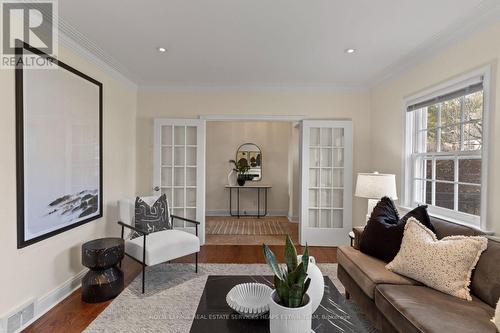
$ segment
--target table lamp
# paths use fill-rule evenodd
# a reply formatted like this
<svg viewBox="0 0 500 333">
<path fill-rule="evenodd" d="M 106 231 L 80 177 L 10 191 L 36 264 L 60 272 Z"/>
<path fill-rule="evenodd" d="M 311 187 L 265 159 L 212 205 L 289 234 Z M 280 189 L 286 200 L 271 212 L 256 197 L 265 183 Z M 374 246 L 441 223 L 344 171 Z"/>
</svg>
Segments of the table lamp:
<svg viewBox="0 0 500 333">
<path fill-rule="evenodd" d="M 364 198 L 368 198 L 368 205 L 366 219 L 368 220 L 375 206 L 382 197 L 387 196 L 393 200 L 397 200 L 396 178 L 394 174 L 381 174 L 377 172 L 372 173 L 358 173 L 355 194 L 356 197 Z"/>
</svg>

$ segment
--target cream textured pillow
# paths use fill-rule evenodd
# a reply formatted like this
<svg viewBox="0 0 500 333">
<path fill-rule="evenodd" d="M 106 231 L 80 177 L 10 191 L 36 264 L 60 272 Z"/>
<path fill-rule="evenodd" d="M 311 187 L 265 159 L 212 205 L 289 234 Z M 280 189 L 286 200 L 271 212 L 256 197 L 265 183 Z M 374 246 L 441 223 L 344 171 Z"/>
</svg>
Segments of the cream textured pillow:
<svg viewBox="0 0 500 333">
<path fill-rule="evenodd" d="M 472 300 L 469 289 L 471 274 L 478 261 L 481 254 L 487 247 L 487 241 L 486 237 L 476 236 L 469 237 L 463 236 L 451 236 L 438 240 L 435 234 L 412 217 L 406 225 L 400 250 L 392 262 L 386 265 L 387 269 L 421 282 L 430 287 L 448 294 L 467 300 Z"/>
</svg>

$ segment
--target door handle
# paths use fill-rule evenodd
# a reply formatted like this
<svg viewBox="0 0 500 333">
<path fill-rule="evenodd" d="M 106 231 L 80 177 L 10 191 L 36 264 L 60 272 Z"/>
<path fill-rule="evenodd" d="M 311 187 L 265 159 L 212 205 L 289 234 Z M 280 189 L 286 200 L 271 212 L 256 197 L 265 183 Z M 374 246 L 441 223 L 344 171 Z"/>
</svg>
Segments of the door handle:
<svg viewBox="0 0 500 333">
<path fill-rule="evenodd" d="M 160 187 L 158 186 L 156 186 L 154 187 L 153 188 L 154 191 L 159 191 L 160 189 Z"/>
</svg>

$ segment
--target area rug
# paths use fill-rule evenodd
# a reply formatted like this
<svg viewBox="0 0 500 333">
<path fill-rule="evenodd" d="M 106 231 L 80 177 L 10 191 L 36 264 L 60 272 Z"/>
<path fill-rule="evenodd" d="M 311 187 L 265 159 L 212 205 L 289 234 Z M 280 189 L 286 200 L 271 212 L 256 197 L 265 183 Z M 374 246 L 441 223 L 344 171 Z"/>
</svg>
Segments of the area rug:
<svg viewBox="0 0 500 333">
<path fill-rule="evenodd" d="M 164 264 L 148 267 L 146 274 L 146 293 L 141 295 L 141 278 L 140 274 L 84 331 L 89 333 L 98 332 L 159 332 L 176 333 L 189 332 L 197 307 L 205 285 L 208 275 L 268 275 L 272 274 L 267 265 L 259 264 L 199 264 L 199 274 L 194 273 L 194 265 L 190 264 Z M 339 291 L 343 293 L 344 289 L 337 277 L 337 264 L 319 264 L 322 273 L 329 277 Z M 358 310 L 354 303 L 350 302 L 354 311 L 356 312 L 367 332 L 377 332 L 373 327 Z"/>
<path fill-rule="evenodd" d="M 226 219 L 214 220 L 206 220 L 206 232 L 210 235 L 287 235 L 286 228 L 283 226 L 283 222 L 277 219 L 268 219 L 270 218 L 262 219 Z"/>
</svg>

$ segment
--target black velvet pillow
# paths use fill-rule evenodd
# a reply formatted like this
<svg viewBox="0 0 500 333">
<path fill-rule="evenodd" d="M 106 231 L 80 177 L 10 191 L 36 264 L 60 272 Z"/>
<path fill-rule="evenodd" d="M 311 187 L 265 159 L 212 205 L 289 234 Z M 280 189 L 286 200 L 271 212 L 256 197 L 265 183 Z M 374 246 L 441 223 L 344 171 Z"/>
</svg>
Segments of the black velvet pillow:
<svg viewBox="0 0 500 333">
<path fill-rule="evenodd" d="M 386 262 L 391 262 L 399 251 L 403 236 L 405 224 L 410 217 L 414 217 L 421 223 L 434 232 L 436 232 L 430 221 L 430 218 L 427 212 L 427 205 L 420 206 L 407 213 L 404 217 L 400 219 L 396 208 L 392 200 L 388 197 L 384 197 L 378 202 L 373 211 L 361 237 L 360 242 L 360 250 L 364 253 L 380 259 Z"/>
<path fill-rule="evenodd" d="M 405 215 L 401 220 L 405 224 L 409 218 L 413 217 L 433 232 L 436 233 L 436 231 L 434 227 L 431 222 L 430 217 L 427 211 L 427 205 L 421 205 L 412 210 Z"/>
</svg>

